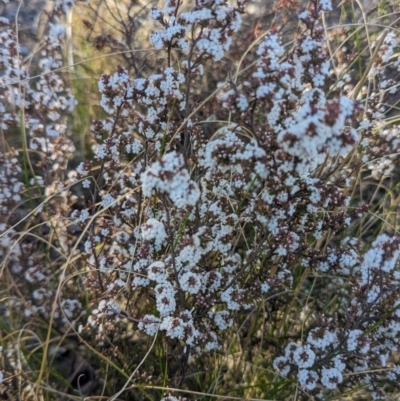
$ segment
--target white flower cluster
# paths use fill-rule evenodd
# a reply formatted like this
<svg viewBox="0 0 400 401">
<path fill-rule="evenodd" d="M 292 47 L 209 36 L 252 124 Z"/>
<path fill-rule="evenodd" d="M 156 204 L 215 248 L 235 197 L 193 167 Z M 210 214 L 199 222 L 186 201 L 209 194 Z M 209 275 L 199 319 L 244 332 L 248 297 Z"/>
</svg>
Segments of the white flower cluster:
<svg viewBox="0 0 400 401">
<path fill-rule="evenodd" d="M 160 284 L 168 280 L 168 275 L 165 268 L 165 264 L 162 262 L 153 262 L 148 268 L 148 278 Z"/>
<path fill-rule="evenodd" d="M 21 166 L 19 165 L 16 153 L 6 154 L 0 155 L 0 214 L 7 215 L 9 214 L 13 206 L 21 200 L 21 194 L 25 187 L 18 179 L 22 171 Z"/>
<path fill-rule="evenodd" d="M 156 219 L 148 219 L 146 223 L 141 226 L 141 235 L 143 240 L 153 242 L 153 246 L 155 251 L 159 251 L 164 244 L 167 236 L 165 230 L 164 225 Z M 156 266 L 159 267 L 161 266 Z"/>
<path fill-rule="evenodd" d="M 92 195 L 90 207 L 66 212 L 83 234 L 75 255 L 87 269 L 83 279 L 96 306 L 87 320 L 87 329 L 101 345 L 110 333 L 117 343 L 118 330 L 126 330 L 124 316 L 133 316 L 139 330 L 150 336 L 163 335 L 188 355 L 220 348 L 226 333 L 245 315 L 251 316 L 261 302 L 268 303 L 268 319 L 281 319 L 280 305 L 292 297 L 300 273 L 311 274 L 316 286 L 305 280 L 296 296 L 300 303 L 307 294 L 307 304 L 301 316 L 301 335 L 293 324 L 293 342 L 278 338 L 285 354 L 276 356 L 273 365 L 277 372 L 314 396 L 342 390 L 358 374 L 367 385 L 374 380 L 364 372 L 386 365 L 391 352 L 399 347 L 400 319 L 398 289 L 400 246 L 398 240 L 382 233 L 364 254 L 356 240 L 336 241 L 344 227 L 348 227 L 364 209 L 348 198 L 352 173 L 333 170 L 324 159 L 345 157 L 363 133 L 375 130 L 368 115 L 357 133 L 358 102 L 350 99 L 342 86 L 330 90 L 332 79 L 322 26 L 318 22 L 319 14 L 332 8 L 329 0 L 317 0 L 299 16 L 305 28 L 289 51 L 280 42 L 280 34 L 272 29 L 261 41 L 252 61 L 230 84 L 230 89 L 216 99 L 215 117 L 207 119 L 207 130 L 202 117 L 209 104 L 199 105 L 204 94 L 200 92 L 207 59 L 220 60 L 233 43 L 231 35 L 239 29 L 244 1 L 234 8 L 225 0 L 198 0 L 182 12 L 181 1 L 166 0 L 162 9 L 154 8 L 150 16 L 163 27 L 150 36 L 154 47 L 167 51 L 168 66 L 150 74 L 145 67 L 141 77 L 131 79 L 127 68 L 119 67 L 113 75 L 103 74 L 98 84 L 103 109 L 109 116 L 92 122 L 94 162 L 81 163 L 75 171 L 78 178 L 90 176 L 82 182 L 85 197 Z M 16 108 L 25 108 L 30 147 L 45 154 L 45 168 L 57 173 L 74 149 L 65 139 L 68 129 L 61 123 L 64 112 L 74 109 L 75 100 L 54 69 L 63 65 L 60 50 L 66 32 L 60 24 L 49 26 L 39 67 L 45 74 L 33 82 L 12 51 L 18 42 L 7 26 L 0 35 L 4 72 L 0 80 L 6 87 L 2 96 Z M 1 257 L 9 259 L 11 273 L 18 274 L 33 288 L 30 294 L 33 304 L 26 308 L 25 316 L 35 313 L 46 315 L 53 293 L 46 290 L 53 273 L 28 260 L 26 268 L 20 261 L 27 248 L 14 241 L 17 233 L 11 230 L 0 237 Z M 9 214 L 24 197 L 24 185 L 17 180 L 22 172 L 15 153 L 0 159 L 0 213 Z M 55 316 L 65 324 L 74 324 L 83 304 L 69 296 L 62 299 Z M 330 319 L 327 311 L 308 313 L 309 303 L 326 301 L 324 289 L 338 291 L 338 308 Z M 373 160 L 367 153 L 364 162 L 373 166 L 378 179 L 395 169 L 392 158 Z M 58 181 L 48 186 L 56 174 L 32 178 L 31 185 L 43 185 L 45 196 L 64 188 Z M 392 150 L 400 147 L 400 133 L 393 128 L 372 133 L 383 142 L 391 142 Z M 0 104 L 1 127 L 4 131 L 20 119 Z M 380 53 L 382 61 L 389 61 L 395 50 L 395 37 L 389 35 Z M 71 0 L 56 1 L 61 13 L 74 4 Z M 371 135 L 360 144 L 365 154 L 373 141 Z M 379 379 L 398 379 L 399 367 Z M 11 83 L 20 78 L 25 97 Z M 389 82 L 380 82 L 379 88 L 393 90 Z M 140 302 L 126 302 L 134 291 Z M 73 240 L 61 243 L 62 250 L 68 250 Z M 220 128 L 228 110 L 230 123 Z M 1 224 L 0 234 L 9 229 L 6 224 Z M 63 202 L 55 206 L 65 211 Z M 384 101 L 371 98 L 371 104 Z M 382 149 L 378 142 L 374 151 Z"/>
<path fill-rule="evenodd" d="M 296 343 L 289 343 L 286 347 L 285 352 L 285 356 L 279 357 L 275 359 L 273 364 L 275 369 L 280 372 L 281 375 L 288 376 L 292 366 L 296 366 L 298 369 L 297 377 L 300 385 L 305 389 L 309 391 L 314 390 L 320 382 L 325 387 L 329 389 L 334 389 L 343 381 L 342 370 L 347 366 L 341 362 L 340 358 L 334 358 L 334 366 L 329 368 L 325 367 L 317 371 L 313 369 L 316 358 L 315 352 L 311 349 L 310 345 L 302 346 Z"/>
<path fill-rule="evenodd" d="M 188 49 L 188 42 L 186 37 L 188 28 L 184 25 L 182 25 L 176 17 L 176 4 L 171 0 L 165 0 L 163 9 L 153 8 L 150 15 L 151 18 L 158 21 L 164 25 L 164 29 L 156 31 L 151 34 L 150 41 L 157 49 L 161 49 L 167 46 L 177 46 L 185 51 Z"/>
<path fill-rule="evenodd" d="M 348 336 L 347 345 L 347 349 L 350 351 L 354 351 L 358 349 L 363 354 L 367 354 L 370 348 L 370 346 L 368 342 L 364 342 L 366 343 L 360 347 L 359 346 L 360 343 L 359 338 L 363 336 L 363 332 L 359 329 L 354 329 L 349 332 Z"/>
<path fill-rule="evenodd" d="M 66 125 L 60 122 L 61 115 L 73 111 L 77 103 L 70 89 L 60 75 L 53 71 L 62 66 L 62 58 L 61 47 L 65 34 L 65 28 L 60 24 L 49 23 L 48 33 L 44 39 L 44 44 L 38 64 L 38 79 L 34 82 L 29 79 L 29 63 L 24 65 L 15 33 L 9 27 L 0 33 L 0 41 L 2 48 L 0 52 L 2 73 L 0 83 L 8 88 L 3 99 L 11 105 L 25 109 L 25 127 L 29 136 L 29 147 L 43 152 L 48 160 L 47 171 L 57 171 L 64 170 L 75 148 L 71 140 L 66 137 L 67 129 Z M 2 106 L 0 106 L 1 119 L 1 126 L 6 130 L 11 123 L 19 125 L 20 121 L 16 117 L 18 113 L 5 113 Z M 20 53 L 18 58 L 15 51 L 18 47 Z"/>
<path fill-rule="evenodd" d="M 279 35 L 274 30 L 268 33 L 258 47 L 257 54 L 261 57 L 253 74 L 254 83 L 247 82 L 241 91 L 239 87 L 232 88 L 221 96 L 223 106 L 233 111 L 243 112 L 242 103 L 252 97 L 266 102 L 266 116 L 270 129 L 276 133 L 278 143 L 282 144 L 284 151 L 296 158 L 296 163 L 292 163 L 292 170 L 302 175 L 307 175 L 323 162 L 326 156 L 345 156 L 353 147 L 359 138 L 357 131 L 348 125 L 356 111 L 356 105 L 354 101 L 342 95 L 339 99 L 327 99 L 323 88 L 330 75 L 330 66 L 324 44 L 323 30 L 319 27 L 315 27 L 316 33 L 314 37 L 304 34 L 300 38 L 295 44 L 295 50 L 292 58 L 281 61 L 282 56 L 285 52 L 285 48 L 280 44 Z M 303 19 L 309 24 L 313 24 L 315 20 L 310 10 L 303 13 Z M 287 115 L 285 111 L 288 103 L 297 104 L 292 108 L 296 111 Z M 328 0 L 325 5 L 321 4 L 319 12 L 328 10 Z M 306 89 L 304 80 L 305 75 L 311 87 Z"/>
<path fill-rule="evenodd" d="M 139 330 L 140 330 L 144 331 L 147 335 L 152 337 L 155 336 L 159 329 L 160 323 L 159 324 L 160 320 L 157 316 L 146 314 L 142 319 L 138 325 Z"/>
<path fill-rule="evenodd" d="M 176 306 L 175 294 L 176 292 L 172 285 L 168 280 L 164 282 L 156 285 L 154 289 L 156 296 L 156 306 L 159 313 L 161 317 L 165 317 L 175 312 Z"/>
<path fill-rule="evenodd" d="M 382 59 L 383 63 L 387 63 L 395 51 L 395 49 L 398 43 L 395 32 L 389 32 L 386 36 L 384 40 L 383 45 L 379 50 L 379 54 Z M 378 40 L 380 39 L 379 37 Z"/>
<path fill-rule="evenodd" d="M 184 167 L 184 161 L 182 156 L 175 152 L 169 152 L 163 156 L 161 160 L 150 165 L 141 176 L 143 194 L 147 197 L 151 197 L 154 191 L 168 195 L 171 200 L 176 207 L 181 208 L 188 206 L 194 206 L 200 197 L 200 192 L 196 183 L 190 179 L 190 175 Z"/>
<path fill-rule="evenodd" d="M 255 140 L 252 140 L 247 143 L 240 139 L 234 129 L 234 127 L 226 126 L 221 129 L 213 140 L 209 141 L 204 149 L 201 153 L 204 159 L 202 162 L 205 168 L 209 169 L 209 173 L 214 169 L 218 169 L 223 172 L 229 171 L 243 173 L 243 166 L 244 162 L 254 161 L 256 165 L 256 172 L 261 174 L 262 178 L 267 178 L 268 174 L 262 160 L 265 155 L 265 151 L 259 146 Z"/>
<path fill-rule="evenodd" d="M 370 282 L 372 270 L 381 270 L 386 273 L 391 273 L 394 269 L 400 255 L 400 244 L 396 238 L 392 238 L 385 234 L 380 234 L 372 244 L 371 248 L 364 254 L 363 262 L 359 268 L 361 276 L 361 285 L 368 285 Z"/>
<path fill-rule="evenodd" d="M 196 344 L 196 340 L 200 337 L 200 333 L 196 330 L 193 323 L 192 316 L 190 311 L 185 310 L 180 313 L 180 317 L 166 317 L 160 326 L 160 330 L 166 331 L 167 336 L 171 338 L 184 339 L 187 345 L 191 346 Z"/>
<path fill-rule="evenodd" d="M 18 38 L 7 18 L 2 16 L 0 20 L 0 83 L 2 87 L 0 107 L 0 125 L 5 141 L 0 152 L 0 239 L 0 256 L 2 264 L 7 263 L 9 271 L 13 274 L 19 274 L 24 284 L 29 286 L 29 300 L 22 314 L 27 317 L 36 312 L 46 318 L 50 316 L 49 306 L 54 284 L 48 267 L 38 262 L 36 257 L 32 255 L 40 245 L 21 240 L 20 235 L 10 228 L 19 218 L 31 215 L 38 220 L 47 221 L 48 226 L 60 228 L 62 224 L 53 224 L 49 213 L 46 218 L 40 217 L 45 207 L 41 206 L 29 211 L 23 204 L 27 199 L 25 186 L 29 182 L 29 198 L 44 197 L 52 197 L 56 192 L 63 203 L 66 198 L 65 184 L 66 170 L 69 160 L 75 149 L 71 140 L 67 138 L 67 126 L 60 122 L 62 113 L 65 116 L 75 108 L 76 101 L 63 79 L 53 70 L 63 65 L 61 47 L 64 37 L 64 28 L 58 23 L 49 23 L 46 35 L 43 39 L 39 58 L 36 67 L 37 79 L 31 80 L 29 72 L 32 63 L 29 57 L 24 60 Z M 24 132 L 28 148 L 18 152 L 7 144 L 8 139 L 14 136 L 10 129 Z M 27 167 L 21 168 L 21 161 L 32 150 L 39 156 L 35 163 L 35 172 Z M 57 309 L 54 315 L 55 321 L 66 323 L 61 312 Z M 63 237 L 59 236 L 61 253 L 68 249 Z M 25 168 L 25 185 L 20 178 Z M 56 9 L 52 21 L 58 21 Z M 6 15 L 6 8 L 2 6 L 2 14 Z M 78 302 L 74 311 L 78 311 L 79 306 Z"/>
<path fill-rule="evenodd" d="M 69 322 L 80 313 L 81 313 L 82 309 L 82 305 L 80 301 L 75 299 L 65 299 L 61 301 L 60 306 L 61 309 L 67 320 L 66 323 Z"/>
<path fill-rule="evenodd" d="M 231 47 L 231 34 L 239 30 L 241 23 L 241 16 L 238 10 L 228 5 L 226 0 L 211 1 L 207 0 L 198 3 L 192 11 L 179 13 L 178 8 L 180 4 L 169 0 L 165 0 L 163 9 L 154 8 L 151 13 L 151 18 L 158 21 L 163 25 L 164 29 L 155 31 L 150 38 L 151 43 L 158 49 L 167 48 L 174 46 L 178 47 L 184 51 L 188 51 L 190 39 L 195 45 L 196 49 L 199 53 L 199 57 L 211 57 L 216 61 L 221 60 L 225 53 Z M 189 39 L 188 33 L 199 32 L 194 36 Z M 195 31 L 194 27 L 201 28 Z"/>
<path fill-rule="evenodd" d="M 165 116 L 171 113 L 171 109 L 184 110 L 186 105 L 185 97 L 180 88 L 185 80 L 184 75 L 171 67 L 167 68 L 160 74 L 154 74 L 147 78 L 138 78 L 131 80 L 126 69 L 121 67 L 112 75 L 104 74 L 98 82 L 99 90 L 102 95 L 101 104 L 104 110 L 113 117 L 92 124 L 92 130 L 97 137 L 102 138 L 102 143 L 98 143 L 95 153 L 96 158 L 104 161 L 107 166 L 110 161 L 114 164 L 123 162 L 122 156 L 126 152 L 130 154 L 138 154 L 143 151 L 143 143 L 145 141 L 155 147 L 156 151 L 161 151 L 162 143 L 168 141 L 174 134 L 174 127 L 165 121 Z M 124 126 L 123 131 L 113 132 L 112 118 L 118 118 L 122 117 L 130 119 L 130 123 Z M 139 162 L 129 178 L 133 182 L 143 169 L 143 165 Z M 143 142 L 135 137 L 135 133 L 142 136 Z M 107 133 L 105 139 L 103 133 Z"/>
<path fill-rule="evenodd" d="M 344 380 L 344 375 L 346 371 L 350 370 L 356 373 L 367 370 L 369 365 L 364 355 L 368 355 L 368 361 L 380 364 L 385 368 L 389 353 L 398 347 L 398 336 L 400 332 L 400 313 L 397 309 L 399 304 L 399 300 L 391 298 L 400 274 L 398 272 L 398 262 L 400 254 L 400 244 L 398 239 L 381 233 L 373 243 L 362 259 L 358 260 L 357 255 L 352 255 L 350 264 L 344 260 L 349 258 L 351 252 L 341 255 L 342 262 L 332 254 L 328 257 L 328 263 L 339 263 L 347 265 L 343 270 L 347 275 L 352 268 L 354 287 L 358 294 L 347 308 L 348 312 L 356 310 L 359 318 L 366 317 L 366 322 L 372 322 L 357 326 L 352 319 L 348 322 L 355 327 L 334 327 L 332 320 L 328 320 L 319 327 L 311 329 L 308 334 L 306 346 L 291 342 L 286 346 L 285 355 L 277 357 L 274 361 L 274 368 L 282 375 L 287 377 L 293 372 L 297 372 L 297 378 L 301 386 L 308 391 L 314 390 L 319 386 L 334 391 Z M 381 319 L 381 306 L 389 304 L 394 313 L 386 317 L 384 325 L 376 326 L 375 321 Z M 349 241 L 356 246 L 356 242 Z M 366 383 L 370 383 L 366 377 Z"/>
<path fill-rule="evenodd" d="M 305 173 L 314 169 L 323 162 L 327 154 L 332 157 L 337 156 L 344 156 L 353 148 L 353 144 L 358 141 L 358 134 L 354 129 L 350 129 L 346 134 L 348 143 L 344 143 L 342 139 L 346 122 L 353 113 L 354 109 L 354 105 L 353 101 L 345 97 L 341 97 L 340 101 L 327 101 L 322 90 L 316 88 L 305 92 L 300 102 L 301 105 L 300 110 L 293 114 L 292 118 L 286 125 L 287 128 L 278 135 L 278 140 L 283 142 L 284 149 L 290 154 L 298 157 L 302 160 L 308 162 L 307 170 L 300 172 Z M 334 117 L 333 124 L 327 121 Z"/>
</svg>

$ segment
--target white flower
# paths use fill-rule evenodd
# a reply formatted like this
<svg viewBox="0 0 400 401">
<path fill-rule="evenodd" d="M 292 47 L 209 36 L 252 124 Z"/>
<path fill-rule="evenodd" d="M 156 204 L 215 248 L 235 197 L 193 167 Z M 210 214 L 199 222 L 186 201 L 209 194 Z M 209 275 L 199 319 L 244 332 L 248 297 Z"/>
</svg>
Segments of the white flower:
<svg viewBox="0 0 400 401">
<path fill-rule="evenodd" d="M 301 369 L 298 373 L 298 381 L 299 379 L 300 386 L 309 391 L 315 389 L 317 383 L 319 378 L 318 374 L 314 371 L 309 370 L 305 369 Z"/>
<path fill-rule="evenodd" d="M 232 299 L 232 294 L 234 290 L 234 288 L 230 287 L 221 294 L 221 301 L 225 302 L 227 305 L 228 309 L 233 310 L 239 310 L 241 306 L 239 303 Z"/>
<path fill-rule="evenodd" d="M 282 356 L 274 359 L 273 364 L 274 369 L 280 372 L 281 375 L 287 377 L 290 372 L 290 365 L 288 360 L 287 357 Z"/>
<path fill-rule="evenodd" d="M 185 272 L 179 279 L 180 285 L 183 291 L 186 291 L 193 295 L 198 293 L 200 291 L 202 284 L 202 280 L 200 275 L 193 273 L 189 272 Z"/>
<path fill-rule="evenodd" d="M 162 283 L 166 281 L 168 277 L 168 275 L 165 268 L 165 264 L 162 262 L 157 261 L 151 264 L 148 268 L 148 278 L 157 282 L 158 283 Z"/>
<path fill-rule="evenodd" d="M 66 299 L 61 302 L 60 306 L 67 318 L 70 319 L 73 317 L 75 313 L 82 311 L 82 305 L 78 300 L 74 299 Z"/>
<path fill-rule="evenodd" d="M 207 351 L 211 351 L 211 350 L 220 348 L 220 344 L 219 344 L 217 335 L 212 331 L 206 334 L 210 337 L 212 338 L 205 344 L 205 348 Z"/>
<path fill-rule="evenodd" d="M 337 334 L 328 330 L 318 329 L 319 328 L 311 330 L 307 338 L 307 342 L 317 348 L 324 349 L 333 344 L 337 341 Z"/>
<path fill-rule="evenodd" d="M 303 369 L 305 368 L 309 368 L 313 366 L 315 359 L 315 354 L 310 347 L 310 346 L 307 345 L 303 347 L 299 347 L 293 354 L 293 358 L 294 362 L 298 365 L 298 367 Z"/>
<path fill-rule="evenodd" d="M 159 284 L 155 287 L 156 299 L 156 305 L 157 309 L 162 317 L 168 316 L 175 311 L 176 307 L 176 302 L 174 297 L 175 295 L 175 291 L 171 284 L 168 281 L 161 284 Z"/>
<path fill-rule="evenodd" d="M 342 383 L 343 379 L 342 373 L 336 368 L 327 368 L 323 367 L 322 369 L 321 376 L 321 382 L 326 388 L 331 389 L 331 390 L 336 389 L 338 384 Z"/>
<path fill-rule="evenodd" d="M 112 205 L 115 201 L 115 200 L 111 194 L 105 194 L 102 196 L 102 200 L 101 205 L 103 208 L 107 208 Z"/>
<path fill-rule="evenodd" d="M 159 329 L 160 323 L 160 319 L 153 315 L 146 314 L 138 325 L 139 330 L 143 331 L 148 335 L 152 337 L 156 334 Z"/>
<path fill-rule="evenodd" d="M 149 218 L 146 223 L 141 226 L 141 235 L 143 240 L 150 241 L 154 241 L 154 251 L 160 251 L 162 247 L 165 242 L 167 235 L 165 231 L 164 225 L 156 219 Z"/>
<path fill-rule="evenodd" d="M 184 335 L 184 331 L 185 325 L 183 321 L 179 318 L 169 316 L 165 318 L 164 318 L 160 326 L 160 330 L 162 330 L 166 331 L 168 337 L 173 338 L 183 339 Z"/>
<path fill-rule="evenodd" d="M 233 322 L 233 319 L 229 319 L 230 315 L 228 311 L 220 311 L 215 313 L 214 320 L 219 329 L 224 330 L 232 326 Z"/>
<path fill-rule="evenodd" d="M 347 347 L 349 351 L 354 351 L 357 349 L 358 345 L 358 339 L 363 333 L 361 330 L 357 329 L 349 332 L 347 343 Z"/>
<path fill-rule="evenodd" d="M 264 293 L 266 293 L 270 290 L 271 286 L 269 284 L 265 283 L 264 283 L 262 284 L 261 285 L 261 291 Z"/>
<path fill-rule="evenodd" d="M 191 180 L 188 172 L 184 167 L 184 161 L 181 155 L 175 152 L 171 152 L 164 155 L 160 162 L 156 162 L 149 166 L 141 176 L 142 186 L 144 196 L 150 197 L 154 190 L 167 194 L 175 205 L 180 208 L 187 206 L 192 206 L 196 204 L 200 196 L 199 188 L 195 182 Z"/>
</svg>

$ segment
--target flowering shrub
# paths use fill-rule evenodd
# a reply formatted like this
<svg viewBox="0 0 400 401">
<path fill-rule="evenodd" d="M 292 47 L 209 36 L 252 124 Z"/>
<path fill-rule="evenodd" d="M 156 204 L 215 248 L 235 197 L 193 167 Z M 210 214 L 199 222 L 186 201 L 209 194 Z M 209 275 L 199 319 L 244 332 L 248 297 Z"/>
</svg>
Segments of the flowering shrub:
<svg viewBox="0 0 400 401">
<path fill-rule="evenodd" d="M 375 399 L 384 399 L 398 387 L 400 365 L 394 362 L 400 334 L 399 292 L 400 268 L 400 242 L 390 216 L 399 201 L 388 199 L 396 192 L 390 182 L 397 174 L 399 130 L 395 120 L 384 120 L 389 94 L 396 92 L 396 80 L 387 76 L 400 65 L 394 58 L 397 42 L 391 25 L 373 39 L 371 63 L 360 76 L 351 66 L 362 54 L 346 54 L 349 64 L 329 53 L 326 28 L 321 23 L 322 15 L 333 10 L 329 0 L 312 0 L 298 15 L 300 26 L 291 48 L 282 43 L 281 31 L 272 27 L 259 35 L 243 54 L 235 37 L 249 18 L 246 13 L 249 1 L 236 2 L 200 0 L 186 3 L 170 0 L 148 11 L 154 27 L 149 43 L 162 54 L 149 74 L 134 74 L 126 65 L 99 77 L 98 86 L 102 114 L 92 116 L 91 135 L 93 157 L 74 166 L 70 163 L 75 152 L 69 117 L 77 103 L 61 69 L 65 33 L 61 18 L 74 4 L 73 0 L 55 2 L 37 66 L 41 72 L 33 79 L 20 54 L 18 39 L 9 21 L 1 18 L 1 132 L 19 129 L 23 138 L 22 150 L 2 147 L 0 177 L 0 247 L 5 298 L 3 347 L 5 379 L 19 374 L 32 394 L 48 391 L 41 383 L 52 337 L 71 335 L 98 356 L 97 369 L 102 381 L 109 367 L 115 371 L 105 386 L 111 397 L 139 397 L 132 384 L 140 386 L 142 398 L 176 400 L 167 388 L 227 394 L 264 398 L 323 399 L 361 390 Z M 40 344 L 41 367 L 36 373 L 28 358 L 21 365 L 18 348 Z M 208 87 L 205 75 L 213 66 L 217 80 L 230 53 L 237 72 Z M 76 373 L 63 379 L 83 396 L 93 393 L 93 385 L 85 392 Z M 31 339 L 13 343 L 16 329 Z M 280 2 L 278 10 L 288 8 L 291 2 Z M 350 73 L 359 80 L 354 86 Z"/>
</svg>

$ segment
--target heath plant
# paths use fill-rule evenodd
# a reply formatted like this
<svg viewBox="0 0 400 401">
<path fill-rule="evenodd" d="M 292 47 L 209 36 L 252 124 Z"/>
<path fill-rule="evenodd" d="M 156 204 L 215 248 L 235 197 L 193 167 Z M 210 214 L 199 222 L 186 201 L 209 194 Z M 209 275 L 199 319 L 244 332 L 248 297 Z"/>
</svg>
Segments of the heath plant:
<svg viewBox="0 0 400 401">
<path fill-rule="evenodd" d="M 0 39 L 0 150 L 0 341 L 0 394 L 16 400 L 88 399 L 173 401 L 187 399 L 219 399 L 330 400 L 356 396 L 386 400 L 398 395 L 400 368 L 397 359 L 400 336 L 400 242 L 397 219 L 400 135 L 398 105 L 399 57 L 397 43 L 399 16 L 395 3 L 386 14 L 379 3 L 368 11 L 361 2 L 347 1 L 332 5 L 330 0 L 311 0 L 306 4 L 286 0 L 273 2 L 274 15 L 267 27 L 254 13 L 261 2 L 246 0 L 89 1 L 55 0 L 46 16 L 45 36 L 33 55 L 22 56 L 16 20 L 6 18 L 9 6 L 23 7 L 23 2 L 1 0 Z M 84 26 L 87 44 L 105 71 L 98 79 L 98 107 L 87 107 L 86 121 L 91 120 L 90 133 L 74 132 L 77 102 L 74 93 L 80 98 L 79 115 L 85 110 L 85 92 L 69 72 L 71 55 L 68 21 L 73 10 L 74 33 Z M 91 152 L 78 161 L 74 141 L 83 135 Z M 328 17 L 339 10 L 343 16 L 334 22 Z M 283 23 L 291 24 L 293 36 L 283 29 Z"/>
</svg>

